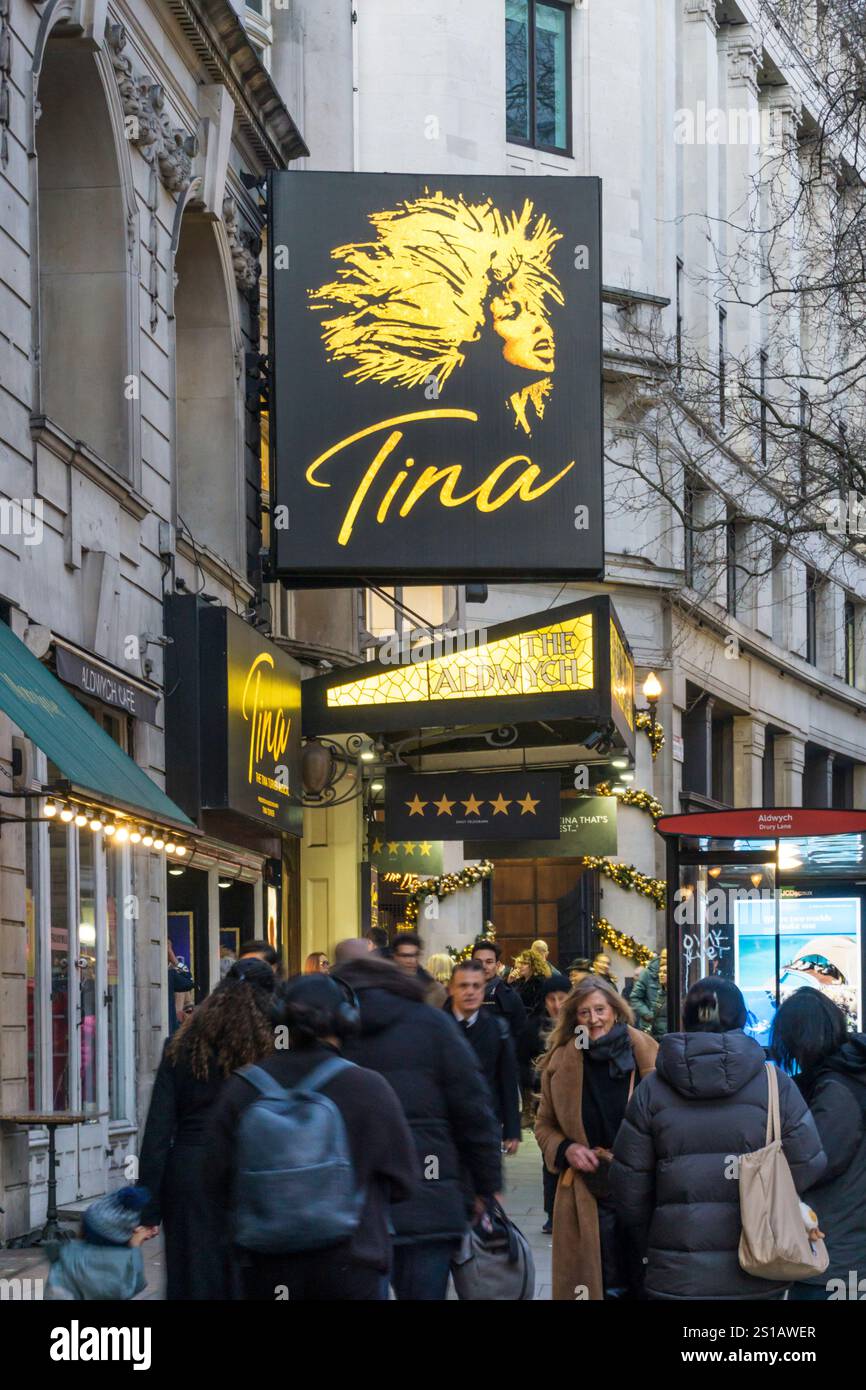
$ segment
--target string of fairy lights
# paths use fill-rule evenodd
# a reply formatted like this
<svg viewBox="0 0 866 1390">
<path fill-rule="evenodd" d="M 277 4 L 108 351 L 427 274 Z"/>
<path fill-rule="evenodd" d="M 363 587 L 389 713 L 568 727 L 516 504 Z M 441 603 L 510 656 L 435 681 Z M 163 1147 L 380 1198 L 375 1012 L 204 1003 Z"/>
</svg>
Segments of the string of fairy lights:
<svg viewBox="0 0 866 1390">
<path fill-rule="evenodd" d="M 119 813 L 108 813 L 83 803 L 48 796 L 44 804 L 43 811 L 44 818 L 68 825 L 73 824 L 80 829 L 88 828 L 95 835 L 100 835 L 115 844 L 122 845 L 126 843 L 181 858 L 190 853 L 190 848 L 176 833 L 158 825 Z"/>
</svg>

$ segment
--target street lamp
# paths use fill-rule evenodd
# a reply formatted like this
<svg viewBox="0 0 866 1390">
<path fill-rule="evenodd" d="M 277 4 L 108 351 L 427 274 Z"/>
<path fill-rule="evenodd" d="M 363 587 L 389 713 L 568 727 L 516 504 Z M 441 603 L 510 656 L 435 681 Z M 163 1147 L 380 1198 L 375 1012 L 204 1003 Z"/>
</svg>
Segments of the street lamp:
<svg viewBox="0 0 866 1390">
<path fill-rule="evenodd" d="M 650 729 L 654 730 L 656 723 L 656 714 L 658 701 L 662 693 L 662 686 L 654 672 L 650 671 L 642 686 L 642 692 L 650 714 Z"/>
</svg>

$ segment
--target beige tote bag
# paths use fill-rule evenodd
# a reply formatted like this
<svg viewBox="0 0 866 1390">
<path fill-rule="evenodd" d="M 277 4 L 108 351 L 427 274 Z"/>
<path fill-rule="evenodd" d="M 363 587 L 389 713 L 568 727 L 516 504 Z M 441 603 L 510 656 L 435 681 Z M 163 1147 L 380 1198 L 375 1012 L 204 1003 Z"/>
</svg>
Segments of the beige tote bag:
<svg viewBox="0 0 866 1390">
<path fill-rule="evenodd" d="M 739 1157 L 739 1187 L 742 1230 L 739 1245 L 739 1263 L 744 1271 L 756 1277 L 782 1283 L 810 1278 L 823 1273 L 828 1266 L 829 1258 L 823 1238 L 810 1242 L 804 1223 L 793 1178 L 782 1148 L 777 1071 L 774 1065 L 767 1063 L 768 1111 L 765 1147 Z"/>
</svg>

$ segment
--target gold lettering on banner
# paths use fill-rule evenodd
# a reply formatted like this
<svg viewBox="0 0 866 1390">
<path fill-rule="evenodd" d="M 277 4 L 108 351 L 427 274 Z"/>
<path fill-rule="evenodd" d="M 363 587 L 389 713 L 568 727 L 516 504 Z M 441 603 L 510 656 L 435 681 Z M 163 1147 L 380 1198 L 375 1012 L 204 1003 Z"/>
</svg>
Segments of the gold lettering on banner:
<svg viewBox="0 0 866 1390">
<path fill-rule="evenodd" d="M 573 459 L 546 481 L 540 482 L 543 469 L 526 454 L 515 454 L 494 466 L 479 485 L 460 495 L 455 495 L 464 467 L 456 462 L 440 467 L 428 466 L 418 475 L 399 505 L 399 518 L 405 519 L 425 494 L 438 488 L 438 502 L 442 507 L 455 508 L 474 501 L 478 511 L 489 514 L 497 511 L 515 498 L 523 503 L 531 503 L 553 489 L 576 465 Z M 362 441 L 388 432 L 351 496 L 343 516 L 337 538 L 340 545 L 348 544 L 360 512 L 382 469 L 392 458 L 405 436 L 404 426 L 446 419 L 478 423 L 478 413 L 469 410 L 435 408 L 392 417 L 366 427 L 332 445 L 309 464 L 305 476 L 311 487 L 330 488 L 333 483 L 320 479 L 319 472 L 324 465 Z M 383 523 L 416 462 L 415 455 L 404 458 L 380 499 L 375 515 L 377 524 Z M 508 471 L 520 470 L 496 495 L 494 491 Z"/>
<path fill-rule="evenodd" d="M 248 766 L 248 780 L 251 786 L 257 782 L 285 795 L 291 790 L 271 777 L 267 777 L 255 770 L 267 751 L 275 766 L 285 753 L 290 735 L 291 717 L 287 717 L 283 708 L 267 702 L 267 680 L 263 681 L 263 668 L 275 668 L 274 657 L 263 651 L 251 664 L 244 684 L 241 709 L 244 720 L 250 723 Z"/>
</svg>

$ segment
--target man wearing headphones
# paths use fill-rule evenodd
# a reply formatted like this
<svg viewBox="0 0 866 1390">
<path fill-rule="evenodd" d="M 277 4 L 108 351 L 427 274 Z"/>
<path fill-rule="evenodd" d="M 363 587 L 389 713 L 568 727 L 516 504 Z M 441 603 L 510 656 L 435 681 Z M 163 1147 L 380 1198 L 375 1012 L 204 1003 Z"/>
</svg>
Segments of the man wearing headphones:
<svg viewBox="0 0 866 1390">
<path fill-rule="evenodd" d="M 288 1254 L 264 1254 L 236 1249 L 244 1298 L 254 1300 L 381 1300 L 387 1298 L 387 1278 L 391 1263 L 389 1205 L 409 1197 L 415 1178 L 415 1149 L 403 1112 L 391 1085 L 380 1075 L 363 1067 L 347 1065 L 319 1087 L 340 1111 L 347 1135 L 357 1190 L 364 1194 L 360 1221 L 350 1238 L 325 1249 Z M 257 1065 L 287 1091 L 298 1086 L 327 1059 L 339 1056 L 344 1039 L 358 1031 L 360 1021 L 356 999 L 349 988 L 324 975 L 316 974 L 292 978 L 280 991 L 279 1012 L 288 1029 L 289 1047 L 279 1049 Z M 224 1211 L 230 1211 L 236 1187 L 236 1138 L 241 1115 L 259 1094 L 241 1073 L 227 1081 L 210 1129 L 206 1182 L 210 1197 Z"/>
</svg>

